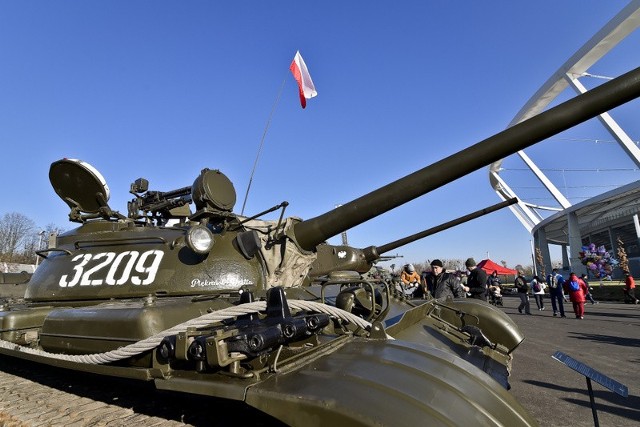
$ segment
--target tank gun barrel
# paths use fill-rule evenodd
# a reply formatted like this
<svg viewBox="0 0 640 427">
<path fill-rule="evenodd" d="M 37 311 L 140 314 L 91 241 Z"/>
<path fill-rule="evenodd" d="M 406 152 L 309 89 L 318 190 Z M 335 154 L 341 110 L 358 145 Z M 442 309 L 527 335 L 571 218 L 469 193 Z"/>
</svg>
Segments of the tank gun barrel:
<svg viewBox="0 0 640 427">
<path fill-rule="evenodd" d="M 518 198 L 512 198 L 507 200 L 463 216 L 423 231 L 389 243 L 379 246 L 374 246 L 364 249 L 365 257 L 369 263 L 380 258 L 380 255 L 405 245 L 461 224 L 517 203 Z"/>
<path fill-rule="evenodd" d="M 640 96 L 640 67 L 511 127 L 448 157 L 323 214 L 296 224 L 293 229 L 294 237 L 300 247 L 310 251 L 327 239 L 414 199 L 472 172 L 508 156 L 634 99 Z"/>
</svg>

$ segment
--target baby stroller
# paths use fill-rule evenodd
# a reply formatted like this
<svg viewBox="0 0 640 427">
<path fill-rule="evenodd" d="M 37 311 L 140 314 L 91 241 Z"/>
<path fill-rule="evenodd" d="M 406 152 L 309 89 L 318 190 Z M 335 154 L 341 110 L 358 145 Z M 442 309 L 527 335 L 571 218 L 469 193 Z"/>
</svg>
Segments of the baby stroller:
<svg viewBox="0 0 640 427">
<path fill-rule="evenodd" d="M 501 294 L 501 287 L 496 285 L 494 285 L 489 287 L 488 291 L 489 295 L 489 303 L 495 306 L 503 306 L 503 298 Z"/>
</svg>

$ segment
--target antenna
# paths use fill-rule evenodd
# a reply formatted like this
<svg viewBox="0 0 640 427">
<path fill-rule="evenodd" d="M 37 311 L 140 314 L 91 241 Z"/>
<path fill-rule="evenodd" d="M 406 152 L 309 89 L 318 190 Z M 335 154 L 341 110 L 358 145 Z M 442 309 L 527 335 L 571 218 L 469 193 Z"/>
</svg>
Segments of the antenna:
<svg viewBox="0 0 640 427">
<path fill-rule="evenodd" d="M 281 85 L 280 90 L 277 95 L 276 99 L 273 105 L 266 125 L 262 136 L 257 154 L 253 165 L 245 195 L 243 202 L 241 211 L 241 215 L 243 215 L 253 178 L 257 165 L 264 143 L 269 126 L 275 110 L 280 98 L 283 91 L 284 86 L 286 82 L 286 75 Z M 287 74 L 289 72 L 287 69 Z"/>
</svg>

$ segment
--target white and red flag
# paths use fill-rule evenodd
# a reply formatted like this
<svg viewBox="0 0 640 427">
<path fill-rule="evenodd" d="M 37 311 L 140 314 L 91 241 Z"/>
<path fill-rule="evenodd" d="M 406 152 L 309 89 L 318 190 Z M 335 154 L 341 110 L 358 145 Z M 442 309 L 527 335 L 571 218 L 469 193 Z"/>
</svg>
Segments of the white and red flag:
<svg viewBox="0 0 640 427">
<path fill-rule="evenodd" d="M 301 105 L 303 109 L 306 107 L 306 100 L 317 96 L 317 92 L 306 65 L 298 50 L 290 66 L 290 70 L 297 82 L 298 86 Z"/>
</svg>

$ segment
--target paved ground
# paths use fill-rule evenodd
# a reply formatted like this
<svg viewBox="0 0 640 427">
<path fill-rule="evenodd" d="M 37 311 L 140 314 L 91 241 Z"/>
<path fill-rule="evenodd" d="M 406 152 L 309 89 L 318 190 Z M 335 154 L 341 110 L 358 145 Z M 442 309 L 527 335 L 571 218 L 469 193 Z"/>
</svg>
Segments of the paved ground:
<svg viewBox="0 0 640 427">
<path fill-rule="evenodd" d="M 267 427 L 282 426 L 282 424 L 238 402 L 216 399 L 205 396 L 182 394 L 155 390 L 153 384 L 81 373 L 54 368 L 9 357 L 3 355 L 0 359 L 0 427 L 95 427 L 99 426 L 122 427 L 138 426 L 145 427 L 216 427 L 239 426 Z"/>
<path fill-rule="evenodd" d="M 585 317 L 582 321 L 574 318 L 571 303 L 565 305 L 567 318 L 552 317 L 550 302 L 546 300 L 545 311 L 538 311 L 532 299 L 532 316 L 518 314 L 517 309 L 520 300 L 516 297 L 504 297 L 504 311 L 512 317 L 524 332 L 526 339 L 515 352 L 511 380 L 512 392 L 539 422 L 541 426 L 594 426 L 594 421 L 585 376 L 550 357 L 558 350 L 628 387 L 629 396 L 625 398 L 592 381 L 598 418 L 600 426 L 640 426 L 640 306 L 614 303 L 587 304 Z"/>
</svg>

